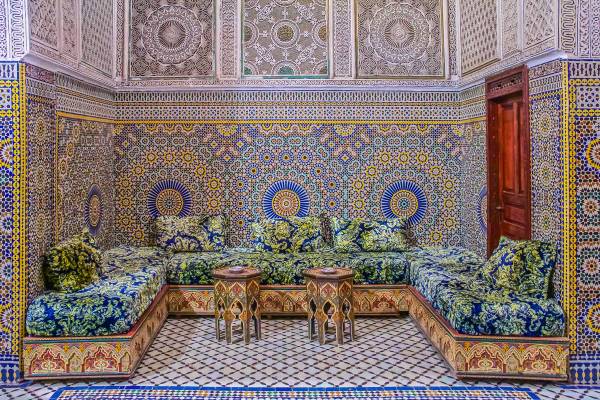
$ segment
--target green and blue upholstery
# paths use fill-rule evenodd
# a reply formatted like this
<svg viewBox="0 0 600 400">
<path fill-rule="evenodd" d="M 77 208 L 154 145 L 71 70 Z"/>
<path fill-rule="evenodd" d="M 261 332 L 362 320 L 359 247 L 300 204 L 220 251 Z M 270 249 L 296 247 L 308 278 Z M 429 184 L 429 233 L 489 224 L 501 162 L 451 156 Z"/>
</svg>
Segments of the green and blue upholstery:
<svg viewBox="0 0 600 400">
<path fill-rule="evenodd" d="M 398 218 L 383 220 L 370 220 L 362 218 L 348 219 L 334 218 L 331 221 L 334 249 L 338 252 L 344 253 L 353 252 L 392 252 L 405 251 L 409 249 L 409 244 L 406 230 L 407 220 Z"/>
<path fill-rule="evenodd" d="M 156 235 L 157 245 L 173 252 L 196 252 L 219 251 L 225 249 L 225 218 L 220 215 L 215 216 L 191 216 L 187 217 L 169 216 L 161 216 L 156 219 Z"/>
<path fill-rule="evenodd" d="M 117 257 L 118 261 L 113 264 L 114 268 L 99 280 L 81 290 L 69 293 L 49 291 L 34 300 L 29 306 L 26 319 L 26 325 L 29 336 L 96 336 L 122 334 L 128 332 L 150 305 L 165 283 L 165 253 L 155 249 L 122 247 L 109 252 Z M 135 260 L 133 264 L 127 264 L 128 260 Z M 140 254 L 139 261 L 135 254 Z"/>
<path fill-rule="evenodd" d="M 175 253 L 170 256 L 167 262 L 167 281 L 170 284 L 185 285 L 208 285 L 213 283 L 212 271 L 222 267 L 228 266 L 232 257 L 238 254 L 252 251 L 248 249 L 237 249 L 226 249 L 220 252 L 187 252 Z"/>
<path fill-rule="evenodd" d="M 497 248 L 481 270 L 481 277 L 491 285 L 525 296 L 546 299 L 549 293 L 552 275 L 556 262 L 557 253 L 556 246 L 549 243 L 534 240 L 522 241 L 517 241 L 502 237 Z"/>
<path fill-rule="evenodd" d="M 565 321 L 563 310 L 555 300 L 520 294 L 492 284 L 481 275 L 486 261 L 466 249 L 455 248 L 430 248 L 416 249 L 406 254 L 411 263 L 410 272 L 411 283 L 446 320 L 460 333 L 474 335 L 523 336 L 561 336 L 564 332 Z"/>
<path fill-rule="evenodd" d="M 317 217 L 288 217 L 284 219 L 267 219 L 258 221 L 251 223 L 251 239 L 256 250 L 260 251 L 276 253 L 285 253 L 308 252 L 318 251 L 326 246 L 321 224 L 322 224 L 321 218 Z"/>
<path fill-rule="evenodd" d="M 331 251 L 290 253 L 275 253 L 255 251 L 247 249 L 229 249 L 219 253 L 181 253 L 173 254 L 168 263 L 167 281 L 171 284 L 189 285 L 194 284 L 212 284 L 212 270 L 226 266 L 243 265 L 250 265 L 262 271 L 262 284 L 300 285 L 304 284 L 303 272 L 310 268 L 333 267 L 345 267 L 352 268 L 355 273 L 355 283 L 360 284 L 395 284 L 406 283 L 408 278 L 408 262 L 402 253 L 335 253 Z"/>
<path fill-rule="evenodd" d="M 99 272 L 101 272 L 101 253 L 97 246 L 93 237 L 86 229 L 80 234 L 76 235 L 62 242 L 51 248 L 45 258 L 43 268 L 46 286 L 52 290 L 68 293 L 80 290 L 95 282 L 99 279 Z"/>
</svg>

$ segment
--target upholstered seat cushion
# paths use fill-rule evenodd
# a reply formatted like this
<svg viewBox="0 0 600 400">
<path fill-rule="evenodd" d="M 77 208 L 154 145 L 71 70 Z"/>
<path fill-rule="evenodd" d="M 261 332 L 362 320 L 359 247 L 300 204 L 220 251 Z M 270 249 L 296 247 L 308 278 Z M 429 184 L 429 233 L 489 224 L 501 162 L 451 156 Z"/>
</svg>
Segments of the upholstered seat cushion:
<svg viewBox="0 0 600 400">
<path fill-rule="evenodd" d="M 187 252 L 175 253 L 170 256 L 167 262 L 167 281 L 169 284 L 186 285 L 207 285 L 213 283 L 212 270 L 229 265 L 232 262 L 237 265 L 237 261 L 232 256 L 244 254 L 251 251 L 247 249 L 235 249 L 228 249 L 218 252 Z"/>
<path fill-rule="evenodd" d="M 565 322 L 563 310 L 555 300 L 545 300 L 519 295 L 506 290 L 498 290 L 480 277 L 480 273 L 485 261 L 477 255 L 467 250 L 456 247 L 449 248 L 428 248 L 416 249 L 406 254 L 411 263 L 410 272 L 411 283 L 448 322 L 454 328 L 461 333 L 475 335 L 526 336 L 559 336 L 563 334 Z"/>
<path fill-rule="evenodd" d="M 304 281 L 303 273 L 306 269 L 321 267 L 345 267 L 352 268 L 355 273 L 355 283 L 388 284 L 407 283 L 408 262 L 402 253 L 336 253 L 332 251 L 289 253 L 275 253 L 255 251 L 248 249 L 229 249 L 221 253 L 181 253 L 173 254 L 168 262 L 167 280 L 170 284 L 213 284 L 212 270 L 229 265 L 250 265 L 262 271 L 262 284 L 303 285 Z"/>
<path fill-rule="evenodd" d="M 564 313 L 558 302 L 553 299 L 545 300 L 532 297 L 524 297 L 507 291 L 492 291 L 479 288 L 455 288 L 445 292 L 443 297 L 439 297 L 437 302 L 440 312 L 455 329 L 463 334 L 478 335 L 523 336 L 537 337 L 542 336 L 563 336 L 565 323 Z"/>
<path fill-rule="evenodd" d="M 28 309 L 26 321 L 27 333 L 36 336 L 94 336 L 120 334 L 128 332 L 152 302 L 165 282 L 165 258 L 162 252 L 147 248 L 139 249 L 122 247 L 108 253 L 117 255 L 118 259 L 110 272 L 93 284 L 77 292 L 69 293 L 48 292 L 35 299 Z M 138 258 L 134 255 L 138 252 L 142 255 Z M 134 263 L 127 265 L 127 259 Z"/>
</svg>

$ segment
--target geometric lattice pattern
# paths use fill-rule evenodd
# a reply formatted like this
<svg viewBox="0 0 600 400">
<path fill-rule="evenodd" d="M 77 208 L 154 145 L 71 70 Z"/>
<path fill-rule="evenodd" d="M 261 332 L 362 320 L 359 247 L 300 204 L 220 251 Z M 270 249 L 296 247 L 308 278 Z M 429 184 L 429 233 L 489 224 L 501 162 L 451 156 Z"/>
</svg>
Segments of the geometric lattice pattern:
<svg viewBox="0 0 600 400">
<path fill-rule="evenodd" d="M 528 389 L 474 387 L 469 389 L 443 388 L 428 389 L 430 388 L 404 386 L 399 387 L 364 389 L 354 388 L 337 388 L 333 389 L 315 388 L 299 391 L 292 388 L 270 389 L 239 389 L 221 388 L 207 389 L 199 387 L 195 388 L 149 388 L 123 387 L 118 389 L 112 388 L 97 388 L 81 387 L 65 388 L 55 394 L 56 400 L 78 398 L 82 400 L 94 400 L 100 397 L 106 400 L 131 400 L 138 399 L 140 395 L 156 395 L 165 400 L 173 399 L 184 400 L 204 400 L 208 395 L 212 399 L 229 399 L 233 396 L 241 398 L 251 397 L 255 399 L 274 400 L 328 400 L 334 397 L 342 396 L 347 400 L 368 398 L 375 400 L 426 400 L 430 399 L 443 400 L 454 400 L 459 395 L 475 400 L 496 400 L 501 398 L 507 400 L 536 399 Z"/>
<path fill-rule="evenodd" d="M 112 158 L 113 150 L 113 125 L 103 121 L 79 119 L 60 117 L 58 121 L 59 137 L 57 153 L 57 179 L 56 196 L 57 217 L 56 222 L 57 240 L 63 240 L 80 232 L 85 226 L 96 234 L 96 238 L 102 248 L 111 247 L 114 242 L 113 233 L 114 200 L 113 173 L 113 162 Z"/>
<path fill-rule="evenodd" d="M 0 205 L 0 321 L 0 384 L 15 383 L 20 379 L 19 361 L 25 304 L 24 297 L 26 282 L 26 261 L 25 214 L 26 204 L 25 169 L 27 145 L 26 141 L 25 66 L 15 62 L 0 62 L 0 86 L 9 90 L 12 103 L 11 110 L 0 110 L 0 190 L 2 194 Z"/>
<path fill-rule="evenodd" d="M 243 76 L 314 76 L 327 77 L 329 69 L 328 62 L 328 49 L 327 2 L 323 0 L 245 0 L 243 4 Z"/>
<path fill-rule="evenodd" d="M 357 41 L 358 73 L 359 77 L 401 77 L 442 76 L 444 72 L 442 36 L 442 2 L 438 0 L 411 0 L 398 2 L 387 0 L 358 0 L 357 5 Z"/>
<path fill-rule="evenodd" d="M 112 76 L 113 66 L 113 49 L 114 45 L 113 34 L 113 0 L 81 0 L 81 13 L 82 17 L 81 26 L 81 35 L 82 61 L 88 65 L 98 70 L 108 76 Z"/>
<path fill-rule="evenodd" d="M 178 214 L 225 213 L 231 220 L 231 240 L 234 245 L 248 244 L 250 220 L 275 215 L 316 215 L 323 212 L 333 216 L 378 218 L 394 216 L 415 217 L 411 232 L 424 244 L 461 244 L 459 203 L 462 143 L 460 130 L 453 124 L 429 124 L 420 126 L 410 123 L 390 123 L 366 124 L 323 122 L 290 123 L 281 121 L 267 124 L 257 123 L 147 123 L 118 125 L 115 134 L 117 219 L 116 224 L 116 238 L 119 243 L 152 244 L 152 220 L 158 209 L 162 214 Z"/>
<path fill-rule="evenodd" d="M 161 77 L 174 78 L 204 77 L 213 75 L 214 59 L 214 5 L 212 0 L 162 0 L 150 2 L 146 0 L 131 0 L 130 33 L 130 77 L 135 78 L 157 78 Z"/>
<path fill-rule="evenodd" d="M 48 399 L 55 391 L 65 387 L 128 385 L 149 386 L 191 386 L 233 388 L 247 387 L 254 388 L 294 388 L 300 390 L 304 388 L 371 387 L 390 387 L 405 386 L 473 389 L 474 387 L 527 389 L 532 395 L 545 400 L 580 400 L 600 399 L 600 390 L 571 389 L 555 385 L 520 384 L 516 382 L 495 382 L 459 381 L 452 376 L 446 363 L 409 318 L 404 317 L 389 319 L 357 318 L 356 323 L 356 341 L 340 346 L 330 343 L 323 345 L 306 339 L 307 321 L 303 319 L 275 319 L 262 321 L 263 338 L 246 345 L 242 342 L 225 345 L 215 339 L 214 318 L 168 319 L 141 362 L 136 374 L 126 382 L 37 382 L 25 387 L 8 390 L 4 393 L 8 399 L 36 398 L 42 400 Z M 463 399 L 460 393 L 455 393 L 457 399 Z"/>
<path fill-rule="evenodd" d="M 498 55 L 497 14 L 496 1 L 466 0 L 461 0 L 460 3 L 461 60 L 462 72 L 467 73 L 483 66 L 497 59 Z"/>
</svg>

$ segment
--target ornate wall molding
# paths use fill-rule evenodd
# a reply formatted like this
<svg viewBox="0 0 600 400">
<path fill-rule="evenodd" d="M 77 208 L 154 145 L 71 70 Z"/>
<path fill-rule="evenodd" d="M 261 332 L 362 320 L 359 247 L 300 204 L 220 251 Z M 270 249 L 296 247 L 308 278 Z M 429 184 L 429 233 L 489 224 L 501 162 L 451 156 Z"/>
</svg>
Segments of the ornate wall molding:
<svg viewBox="0 0 600 400">
<path fill-rule="evenodd" d="M 353 76 L 353 48 L 352 43 L 354 42 L 353 31 L 353 18 L 352 20 L 353 7 L 352 0 L 331 0 L 333 40 L 333 57 L 332 61 L 333 65 L 333 78 L 348 78 Z"/>
<path fill-rule="evenodd" d="M 217 31 L 219 34 L 217 51 L 219 52 L 219 68 L 218 77 L 225 79 L 239 78 L 240 74 L 240 24 L 240 0 L 221 0 L 219 3 L 219 23 Z"/>
<path fill-rule="evenodd" d="M 400 1 L 380 0 L 356 0 L 356 41 L 357 75 L 364 78 L 378 78 L 445 77 L 444 33 L 443 4 L 442 0 L 404 0 Z"/>
</svg>

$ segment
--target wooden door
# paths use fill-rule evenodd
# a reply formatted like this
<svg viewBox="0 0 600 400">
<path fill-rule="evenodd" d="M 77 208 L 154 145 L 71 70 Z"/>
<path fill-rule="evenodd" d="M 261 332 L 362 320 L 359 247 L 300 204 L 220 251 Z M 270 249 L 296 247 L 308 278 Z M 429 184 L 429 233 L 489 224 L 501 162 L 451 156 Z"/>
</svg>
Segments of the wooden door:
<svg viewBox="0 0 600 400">
<path fill-rule="evenodd" d="M 527 67 L 520 67 L 487 80 L 486 87 L 488 134 L 487 140 L 488 148 L 488 255 L 497 246 L 500 236 L 506 236 L 515 239 L 531 239 L 531 182 L 528 86 Z"/>
</svg>

